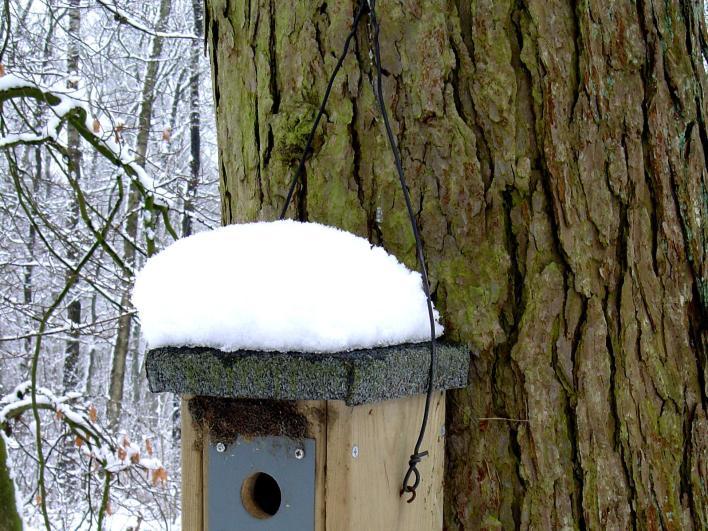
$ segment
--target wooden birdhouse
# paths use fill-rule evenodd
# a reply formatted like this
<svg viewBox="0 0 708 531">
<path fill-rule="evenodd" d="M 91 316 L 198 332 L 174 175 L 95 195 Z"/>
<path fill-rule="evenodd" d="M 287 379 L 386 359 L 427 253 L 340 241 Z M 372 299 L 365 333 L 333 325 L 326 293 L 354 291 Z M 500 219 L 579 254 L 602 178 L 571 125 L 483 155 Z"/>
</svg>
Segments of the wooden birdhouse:
<svg viewBox="0 0 708 531">
<path fill-rule="evenodd" d="M 437 348 L 436 373 L 428 423 L 423 445 L 430 454 L 418 465 L 423 479 L 413 504 L 399 492 L 423 413 L 428 382 L 429 344 L 420 343 L 327 354 L 238 351 L 229 353 L 210 348 L 168 347 L 153 349 L 147 354 L 146 367 L 151 391 L 178 393 L 182 398 L 182 527 L 185 531 L 310 530 L 354 531 L 431 530 L 442 529 L 445 431 L 445 389 L 464 387 L 468 380 L 469 355 L 466 349 L 441 343 Z"/>
<path fill-rule="evenodd" d="M 148 261 L 137 278 L 133 300 L 140 313 L 143 333 L 153 348 L 146 356 L 146 371 L 152 392 L 171 392 L 182 396 L 182 510 L 184 531 L 306 530 L 331 531 L 441 529 L 445 406 L 444 390 L 467 385 L 469 356 L 466 349 L 428 340 L 443 331 L 434 308 L 422 290 L 420 274 L 411 271 L 386 251 L 353 234 L 319 224 L 283 221 L 228 226 L 180 240 Z M 417 443 L 428 395 L 431 399 L 422 445 Z M 405 475 L 419 488 L 410 490 L 400 495 Z"/>
</svg>

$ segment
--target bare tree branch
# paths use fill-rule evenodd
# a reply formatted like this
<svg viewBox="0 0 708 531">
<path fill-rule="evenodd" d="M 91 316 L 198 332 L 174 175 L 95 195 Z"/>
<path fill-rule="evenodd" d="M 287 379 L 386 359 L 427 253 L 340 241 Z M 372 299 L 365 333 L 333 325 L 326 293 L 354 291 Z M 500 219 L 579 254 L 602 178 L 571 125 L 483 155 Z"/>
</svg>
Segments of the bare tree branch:
<svg viewBox="0 0 708 531">
<path fill-rule="evenodd" d="M 177 239 L 177 235 L 169 220 L 168 214 L 171 197 L 165 194 L 157 195 L 154 182 L 141 166 L 121 153 L 122 149 L 112 138 L 112 134 L 104 137 L 93 131 L 93 126 L 89 122 L 87 106 L 82 102 L 63 94 L 43 88 L 27 80 L 8 75 L 0 79 L 0 103 L 17 98 L 29 98 L 44 102 L 53 108 L 56 114 L 56 119 L 50 120 L 42 134 L 28 134 L 6 135 L 0 138 L 0 147 L 9 147 L 21 144 L 38 144 L 52 141 L 56 145 L 58 133 L 64 122 L 68 122 L 82 137 L 110 162 L 119 167 L 131 178 L 143 198 L 146 208 L 157 211 L 161 214 L 166 229 L 173 238 Z"/>
</svg>

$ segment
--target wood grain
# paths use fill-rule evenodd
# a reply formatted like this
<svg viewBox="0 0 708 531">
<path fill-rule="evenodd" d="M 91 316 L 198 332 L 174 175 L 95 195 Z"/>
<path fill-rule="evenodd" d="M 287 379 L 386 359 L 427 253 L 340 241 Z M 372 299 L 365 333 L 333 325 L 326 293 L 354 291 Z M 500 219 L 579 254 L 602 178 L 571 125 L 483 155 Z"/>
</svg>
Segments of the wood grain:
<svg viewBox="0 0 708 531">
<path fill-rule="evenodd" d="M 181 515 L 182 529 L 186 531 L 201 531 L 206 529 L 204 522 L 205 515 L 204 504 L 203 447 L 203 443 L 194 427 L 187 403 L 189 398 L 185 396 L 181 400 L 180 408 L 181 414 L 181 473 L 182 511 Z"/>
<path fill-rule="evenodd" d="M 422 479 L 415 502 L 410 504 L 399 494 L 402 482 L 418 431 L 425 400 L 423 395 L 350 408 L 340 401 L 328 401 L 327 409 L 326 524 L 329 531 L 365 530 L 369 531 L 422 530 L 442 530 L 443 512 L 443 488 L 444 442 L 442 430 L 445 418 L 445 398 L 443 393 L 436 393 L 433 398 L 428 428 L 422 448 L 431 452 L 419 465 Z M 353 458 L 352 447 L 358 446 L 358 456 Z"/>
<path fill-rule="evenodd" d="M 315 531 L 326 531 L 325 483 L 327 448 L 327 401 L 299 401 L 297 404 L 298 410 L 308 419 L 308 437 L 314 439 L 316 448 L 315 465 Z"/>
</svg>

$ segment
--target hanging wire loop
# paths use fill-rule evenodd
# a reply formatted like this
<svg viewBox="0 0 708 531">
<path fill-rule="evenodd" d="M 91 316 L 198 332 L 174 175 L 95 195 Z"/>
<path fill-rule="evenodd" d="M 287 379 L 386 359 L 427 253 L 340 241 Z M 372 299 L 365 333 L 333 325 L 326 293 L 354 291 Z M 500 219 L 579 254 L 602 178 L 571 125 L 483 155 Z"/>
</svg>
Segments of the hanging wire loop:
<svg viewBox="0 0 708 531">
<path fill-rule="evenodd" d="M 368 13 L 370 26 L 373 31 L 370 40 L 373 47 L 371 55 L 374 62 L 375 73 L 374 94 L 383 120 L 388 141 L 392 152 L 415 242 L 417 259 L 427 306 L 430 328 L 430 359 L 425 406 L 419 434 L 415 446 L 408 463 L 409 467 L 404 477 L 400 494 L 410 494 L 409 503 L 416 499 L 416 491 L 421 481 L 421 475 L 417 465 L 428 455 L 428 451 L 420 451 L 428 422 L 435 377 L 436 354 L 435 335 L 435 320 L 422 242 L 414 211 L 412 207 L 399 150 L 390 124 L 382 87 L 382 71 L 379 36 L 380 26 L 375 12 L 376 0 L 361 0 L 354 17 L 352 28 L 345 41 L 343 50 L 331 75 L 323 98 L 295 173 L 293 177 L 279 219 L 284 219 L 292 199 L 296 187 L 303 173 L 307 157 L 310 151 L 316 130 L 323 115 L 336 77 L 348 52 L 351 42 L 356 35 L 358 26 L 364 15 Z"/>
<path fill-rule="evenodd" d="M 423 417 L 419 434 L 415 446 L 414 451 L 409 460 L 409 467 L 404 477 L 401 494 L 412 494 L 407 503 L 414 502 L 416 495 L 416 490 L 420 483 L 420 473 L 417 466 L 424 457 L 428 455 L 427 451 L 421 452 L 421 448 L 428 422 L 435 377 L 436 346 L 435 341 L 435 320 L 430 291 L 430 286 L 425 262 L 421 237 L 412 206 L 398 147 L 390 123 L 383 94 L 382 83 L 382 72 L 379 35 L 380 28 L 375 9 L 375 0 L 369 0 L 369 18 L 373 31 L 373 52 L 376 71 L 375 93 L 382 117 L 390 146 L 394 156 L 394 160 L 415 240 L 417 258 L 427 305 L 430 328 L 430 359 L 426 397 Z"/>
</svg>

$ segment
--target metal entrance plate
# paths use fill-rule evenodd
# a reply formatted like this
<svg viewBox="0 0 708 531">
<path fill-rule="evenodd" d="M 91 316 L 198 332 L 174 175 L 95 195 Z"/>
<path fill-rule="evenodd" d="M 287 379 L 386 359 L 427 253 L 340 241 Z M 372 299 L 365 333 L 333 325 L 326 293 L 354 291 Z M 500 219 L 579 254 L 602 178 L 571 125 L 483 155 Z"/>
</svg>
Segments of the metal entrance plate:
<svg viewBox="0 0 708 531">
<path fill-rule="evenodd" d="M 277 531 L 314 529 L 315 509 L 315 441 L 311 439 L 296 440 L 285 437 L 267 437 L 239 438 L 233 443 L 228 445 L 210 443 L 208 453 L 208 523 L 210 531 Z M 264 477 L 258 474 L 269 475 L 275 482 L 269 479 L 265 482 L 253 500 L 250 495 L 253 478 Z M 280 502 L 276 511 L 272 514 L 276 489 L 280 491 Z M 265 511 L 258 511 L 260 505 L 264 506 Z M 254 517 L 253 503 L 256 508 Z M 243 484 L 250 479 L 251 483 Z"/>
</svg>

